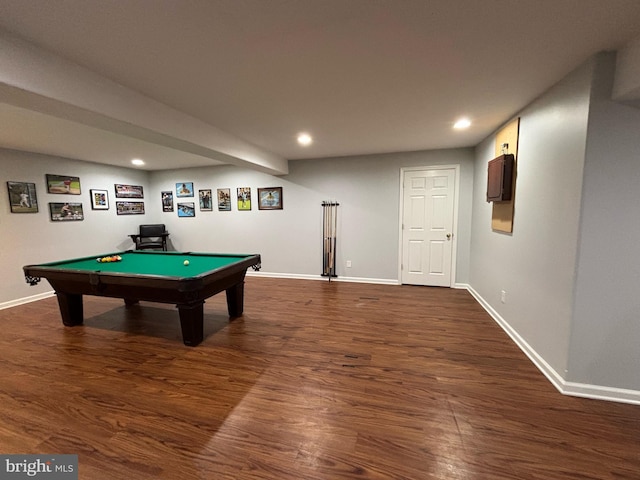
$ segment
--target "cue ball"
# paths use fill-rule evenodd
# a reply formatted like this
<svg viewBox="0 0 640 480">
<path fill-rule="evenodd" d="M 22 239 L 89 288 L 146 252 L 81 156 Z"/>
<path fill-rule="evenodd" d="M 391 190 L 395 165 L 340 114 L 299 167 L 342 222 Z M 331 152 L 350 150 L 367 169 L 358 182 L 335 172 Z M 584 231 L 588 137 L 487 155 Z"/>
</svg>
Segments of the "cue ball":
<svg viewBox="0 0 640 480">
<path fill-rule="evenodd" d="M 190 260 L 186 260 L 182 263 L 186 266 L 188 266 L 190 262 L 188 261 Z"/>
</svg>

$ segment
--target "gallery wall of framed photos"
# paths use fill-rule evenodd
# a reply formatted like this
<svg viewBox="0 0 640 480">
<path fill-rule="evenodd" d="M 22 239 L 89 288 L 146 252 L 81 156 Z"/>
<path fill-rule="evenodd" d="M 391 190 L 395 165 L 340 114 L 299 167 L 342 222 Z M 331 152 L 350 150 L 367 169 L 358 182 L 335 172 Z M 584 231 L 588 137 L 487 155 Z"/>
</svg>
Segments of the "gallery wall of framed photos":
<svg viewBox="0 0 640 480">
<path fill-rule="evenodd" d="M 46 262 L 125 250 L 133 246 L 128 235 L 137 231 L 139 224 L 150 222 L 149 211 L 142 215 L 117 216 L 114 201 L 143 201 L 137 198 L 117 198 L 114 184 L 143 186 L 145 196 L 149 187 L 149 173 L 145 171 L 87 162 L 48 155 L 4 149 L 0 149 L 0 242 L 7 255 L 0 255 L 0 266 L 12 280 L 0 290 L 0 303 L 13 299 L 31 296 L 47 290 L 48 286 L 22 288 L 22 266 L 36 262 Z"/>
<path fill-rule="evenodd" d="M 233 249 L 218 243 L 220 239 L 240 238 L 220 225 L 223 218 L 236 225 L 244 224 L 252 230 L 256 225 L 254 216 L 264 217 L 265 224 L 270 225 L 273 212 L 282 207 L 282 193 L 286 186 L 271 187 L 273 177 L 240 169 L 232 181 L 215 176 L 216 169 L 207 170 L 207 176 L 203 177 L 195 170 L 180 170 L 167 182 L 157 181 L 156 173 L 30 153 L 0 149 L 0 188 L 5 190 L 0 199 L 0 240 L 13 254 L 0 259 L 0 266 L 19 279 L 23 265 L 133 249 L 130 235 L 137 232 L 141 223 L 166 223 L 171 235 L 172 249 L 197 248 L 215 251 L 260 250 L 259 246 L 236 245 Z M 18 283 L 0 294 L 0 302 L 37 293 L 38 288 L 25 289 Z M 198 246 L 193 239 L 211 239 Z M 180 177 L 183 172 L 196 174 L 192 177 Z"/>
<path fill-rule="evenodd" d="M 257 206 L 259 210 L 283 210 L 283 187 L 260 187 L 256 189 L 249 186 L 235 187 L 235 191 L 231 188 L 215 188 L 216 196 L 217 210 L 221 212 L 229 212 L 233 211 L 232 205 L 235 204 L 237 212 L 251 211 L 255 203 L 252 203 L 253 195 L 257 195 Z M 178 217 L 196 217 L 196 198 L 199 212 L 214 212 L 214 205 L 213 188 L 203 188 L 196 190 L 193 181 L 184 181 L 175 183 L 175 190 L 161 190 L 162 211 L 166 213 L 174 212 L 174 198 L 177 198 L 175 210 Z"/>
<path fill-rule="evenodd" d="M 82 196 L 81 178 L 77 176 L 54 174 L 45 174 L 46 193 L 50 195 L 63 195 L 68 198 L 48 202 L 49 219 L 53 222 L 78 221 L 84 220 L 85 216 L 83 203 L 76 198 L 70 196 Z M 36 182 L 6 181 L 11 213 L 35 213 L 39 212 Z M 140 185 L 133 185 L 114 183 L 114 192 L 116 200 L 116 215 L 140 215 L 145 214 L 145 202 L 138 200 L 144 198 L 144 187 Z M 109 190 L 100 188 L 90 188 L 89 193 L 89 201 L 92 210 L 110 210 Z"/>
<path fill-rule="evenodd" d="M 196 203 L 201 212 L 214 212 L 213 188 L 198 189 L 197 204 L 194 182 L 175 182 L 175 190 L 161 191 L 161 204 L 163 213 L 177 212 L 178 217 L 196 217 Z M 11 213 L 35 213 L 39 212 L 36 182 L 10 180 L 6 182 Z M 119 183 L 113 183 L 116 215 L 145 215 L 144 186 Z M 239 212 L 252 210 L 252 199 L 253 189 L 249 186 L 235 187 L 235 202 L 232 201 L 232 188 L 215 188 L 217 211 L 230 213 L 234 202 Z M 73 197 L 68 200 L 48 202 L 49 219 L 53 222 L 80 221 L 85 219 L 84 204 Z M 55 174 L 45 174 L 46 193 L 50 195 L 82 196 L 81 180 L 79 176 Z M 259 210 L 283 210 L 283 187 L 257 187 L 257 205 Z M 90 188 L 89 193 L 89 201 L 92 211 L 106 211 L 110 210 L 109 190 L 105 188 Z"/>
</svg>

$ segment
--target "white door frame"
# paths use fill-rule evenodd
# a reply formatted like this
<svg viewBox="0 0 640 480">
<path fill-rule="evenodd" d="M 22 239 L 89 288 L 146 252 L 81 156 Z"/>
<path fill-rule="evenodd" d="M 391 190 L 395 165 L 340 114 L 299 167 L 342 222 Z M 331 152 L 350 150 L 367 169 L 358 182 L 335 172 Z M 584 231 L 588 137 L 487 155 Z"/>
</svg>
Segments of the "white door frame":
<svg viewBox="0 0 640 480">
<path fill-rule="evenodd" d="M 426 170 L 431 171 L 450 169 L 455 169 L 453 217 L 453 229 L 451 267 L 451 278 L 449 287 L 453 287 L 456 283 L 457 234 L 458 218 L 459 200 L 460 164 L 448 165 L 434 165 L 414 167 L 401 167 L 400 172 L 399 205 L 399 224 L 398 228 L 399 232 L 398 269 L 398 283 L 402 284 L 403 239 L 404 187 L 404 180 L 405 172 Z"/>
</svg>

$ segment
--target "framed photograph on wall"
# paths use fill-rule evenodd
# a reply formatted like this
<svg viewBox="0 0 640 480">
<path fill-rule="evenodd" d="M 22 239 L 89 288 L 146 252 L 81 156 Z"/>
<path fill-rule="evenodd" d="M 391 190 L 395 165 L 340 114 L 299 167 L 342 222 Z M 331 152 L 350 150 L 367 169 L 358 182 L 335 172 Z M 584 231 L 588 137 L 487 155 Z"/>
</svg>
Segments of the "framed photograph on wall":
<svg viewBox="0 0 640 480">
<path fill-rule="evenodd" d="M 251 187 L 238 187 L 237 190 L 237 206 L 239 211 L 247 211 L 251 210 Z"/>
<path fill-rule="evenodd" d="M 80 177 L 46 174 L 47 192 L 51 194 L 65 194 L 80 195 L 81 193 Z"/>
<path fill-rule="evenodd" d="M 144 214 L 145 212 L 144 202 L 130 201 L 116 201 L 116 209 L 117 215 L 127 215 Z"/>
<path fill-rule="evenodd" d="M 107 190 L 91 189 L 90 192 L 91 202 L 91 206 L 93 210 L 109 210 L 109 203 L 108 194 Z"/>
<path fill-rule="evenodd" d="M 199 190 L 199 206 L 201 211 L 213 211 L 212 204 L 212 192 L 210 188 L 206 190 Z"/>
<path fill-rule="evenodd" d="M 82 203 L 60 202 L 49 202 L 50 218 L 53 221 L 80 221 L 84 219 L 83 208 Z"/>
<path fill-rule="evenodd" d="M 119 198 L 144 198 L 143 190 L 143 186 L 134 185 L 114 184 L 116 197 Z"/>
<path fill-rule="evenodd" d="M 230 188 L 224 188 L 222 189 L 217 189 L 218 211 L 231 211 L 231 207 Z"/>
<path fill-rule="evenodd" d="M 195 217 L 195 202 L 178 202 L 177 207 L 178 217 Z"/>
<path fill-rule="evenodd" d="M 258 188 L 258 208 L 261 210 L 278 210 L 283 209 L 282 194 L 282 187 L 270 187 L 266 188 Z"/>
<path fill-rule="evenodd" d="M 162 202 L 162 206 L 163 212 L 172 212 L 174 211 L 174 207 L 173 192 L 171 191 L 162 191 L 161 194 Z"/>
<path fill-rule="evenodd" d="M 176 183 L 176 197 L 194 197 L 194 191 L 193 182 L 182 182 L 180 183 Z"/>
<path fill-rule="evenodd" d="M 38 213 L 38 207 L 35 183 L 9 181 L 7 183 L 11 213 Z"/>
</svg>

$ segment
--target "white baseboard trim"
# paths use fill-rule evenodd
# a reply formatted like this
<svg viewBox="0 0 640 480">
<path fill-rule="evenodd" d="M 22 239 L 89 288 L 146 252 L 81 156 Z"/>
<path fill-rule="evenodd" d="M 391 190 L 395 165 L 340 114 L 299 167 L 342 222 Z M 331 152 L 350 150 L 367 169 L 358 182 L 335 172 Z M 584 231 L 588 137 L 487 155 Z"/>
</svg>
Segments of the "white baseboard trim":
<svg viewBox="0 0 640 480">
<path fill-rule="evenodd" d="M 55 293 L 52 289 L 52 291 L 46 292 L 31 296 L 13 300 L 6 302 L 0 303 L 0 310 L 17 306 L 29 303 L 51 297 L 55 295 Z"/>
<path fill-rule="evenodd" d="M 483 297 L 470 286 L 468 286 L 468 290 L 471 294 L 516 344 L 527 356 L 532 362 L 554 386 L 559 392 L 565 395 L 640 405 L 640 391 L 617 388 L 590 384 L 584 384 L 572 382 L 568 382 L 560 375 L 511 327 L 507 321 L 503 319 Z"/>
<path fill-rule="evenodd" d="M 565 382 L 562 393 L 567 395 L 586 398 L 632 404 L 636 405 L 640 405 L 640 391 L 588 384 L 584 384 L 572 382 Z"/>
<path fill-rule="evenodd" d="M 265 272 L 261 271 L 247 271 L 246 276 L 249 277 L 256 277 L 277 278 L 290 279 L 313 280 L 326 280 L 326 278 L 319 275 L 297 274 Z"/>
<path fill-rule="evenodd" d="M 562 392 L 564 380 L 529 344 L 493 309 L 491 305 L 487 302 L 470 286 L 468 290 L 472 295 L 489 314 L 534 364 L 558 390 Z"/>
<path fill-rule="evenodd" d="M 288 279 L 311 280 L 329 281 L 329 277 L 327 277 L 320 275 L 296 274 L 265 272 L 257 272 L 247 271 L 247 276 L 251 276 L 273 278 L 284 278 Z M 400 285 L 400 282 L 396 279 L 382 279 L 370 278 L 350 277 L 341 276 L 337 277 L 332 277 L 331 282 L 367 283 L 373 284 L 396 285 Z"/>
<path fill-rule="evenodd" d="M 332 281 L 337 281 L 353 283 L 367 283 L 371 284 L 392 285 L 400 285 L 401 283 L 396 279 L 383 279 L 373 278 L 351 277 L 342 277 L 332 278 L 331 282 Z M 326 278 L 325 276 L 321 278 Z"/>
</svg>

